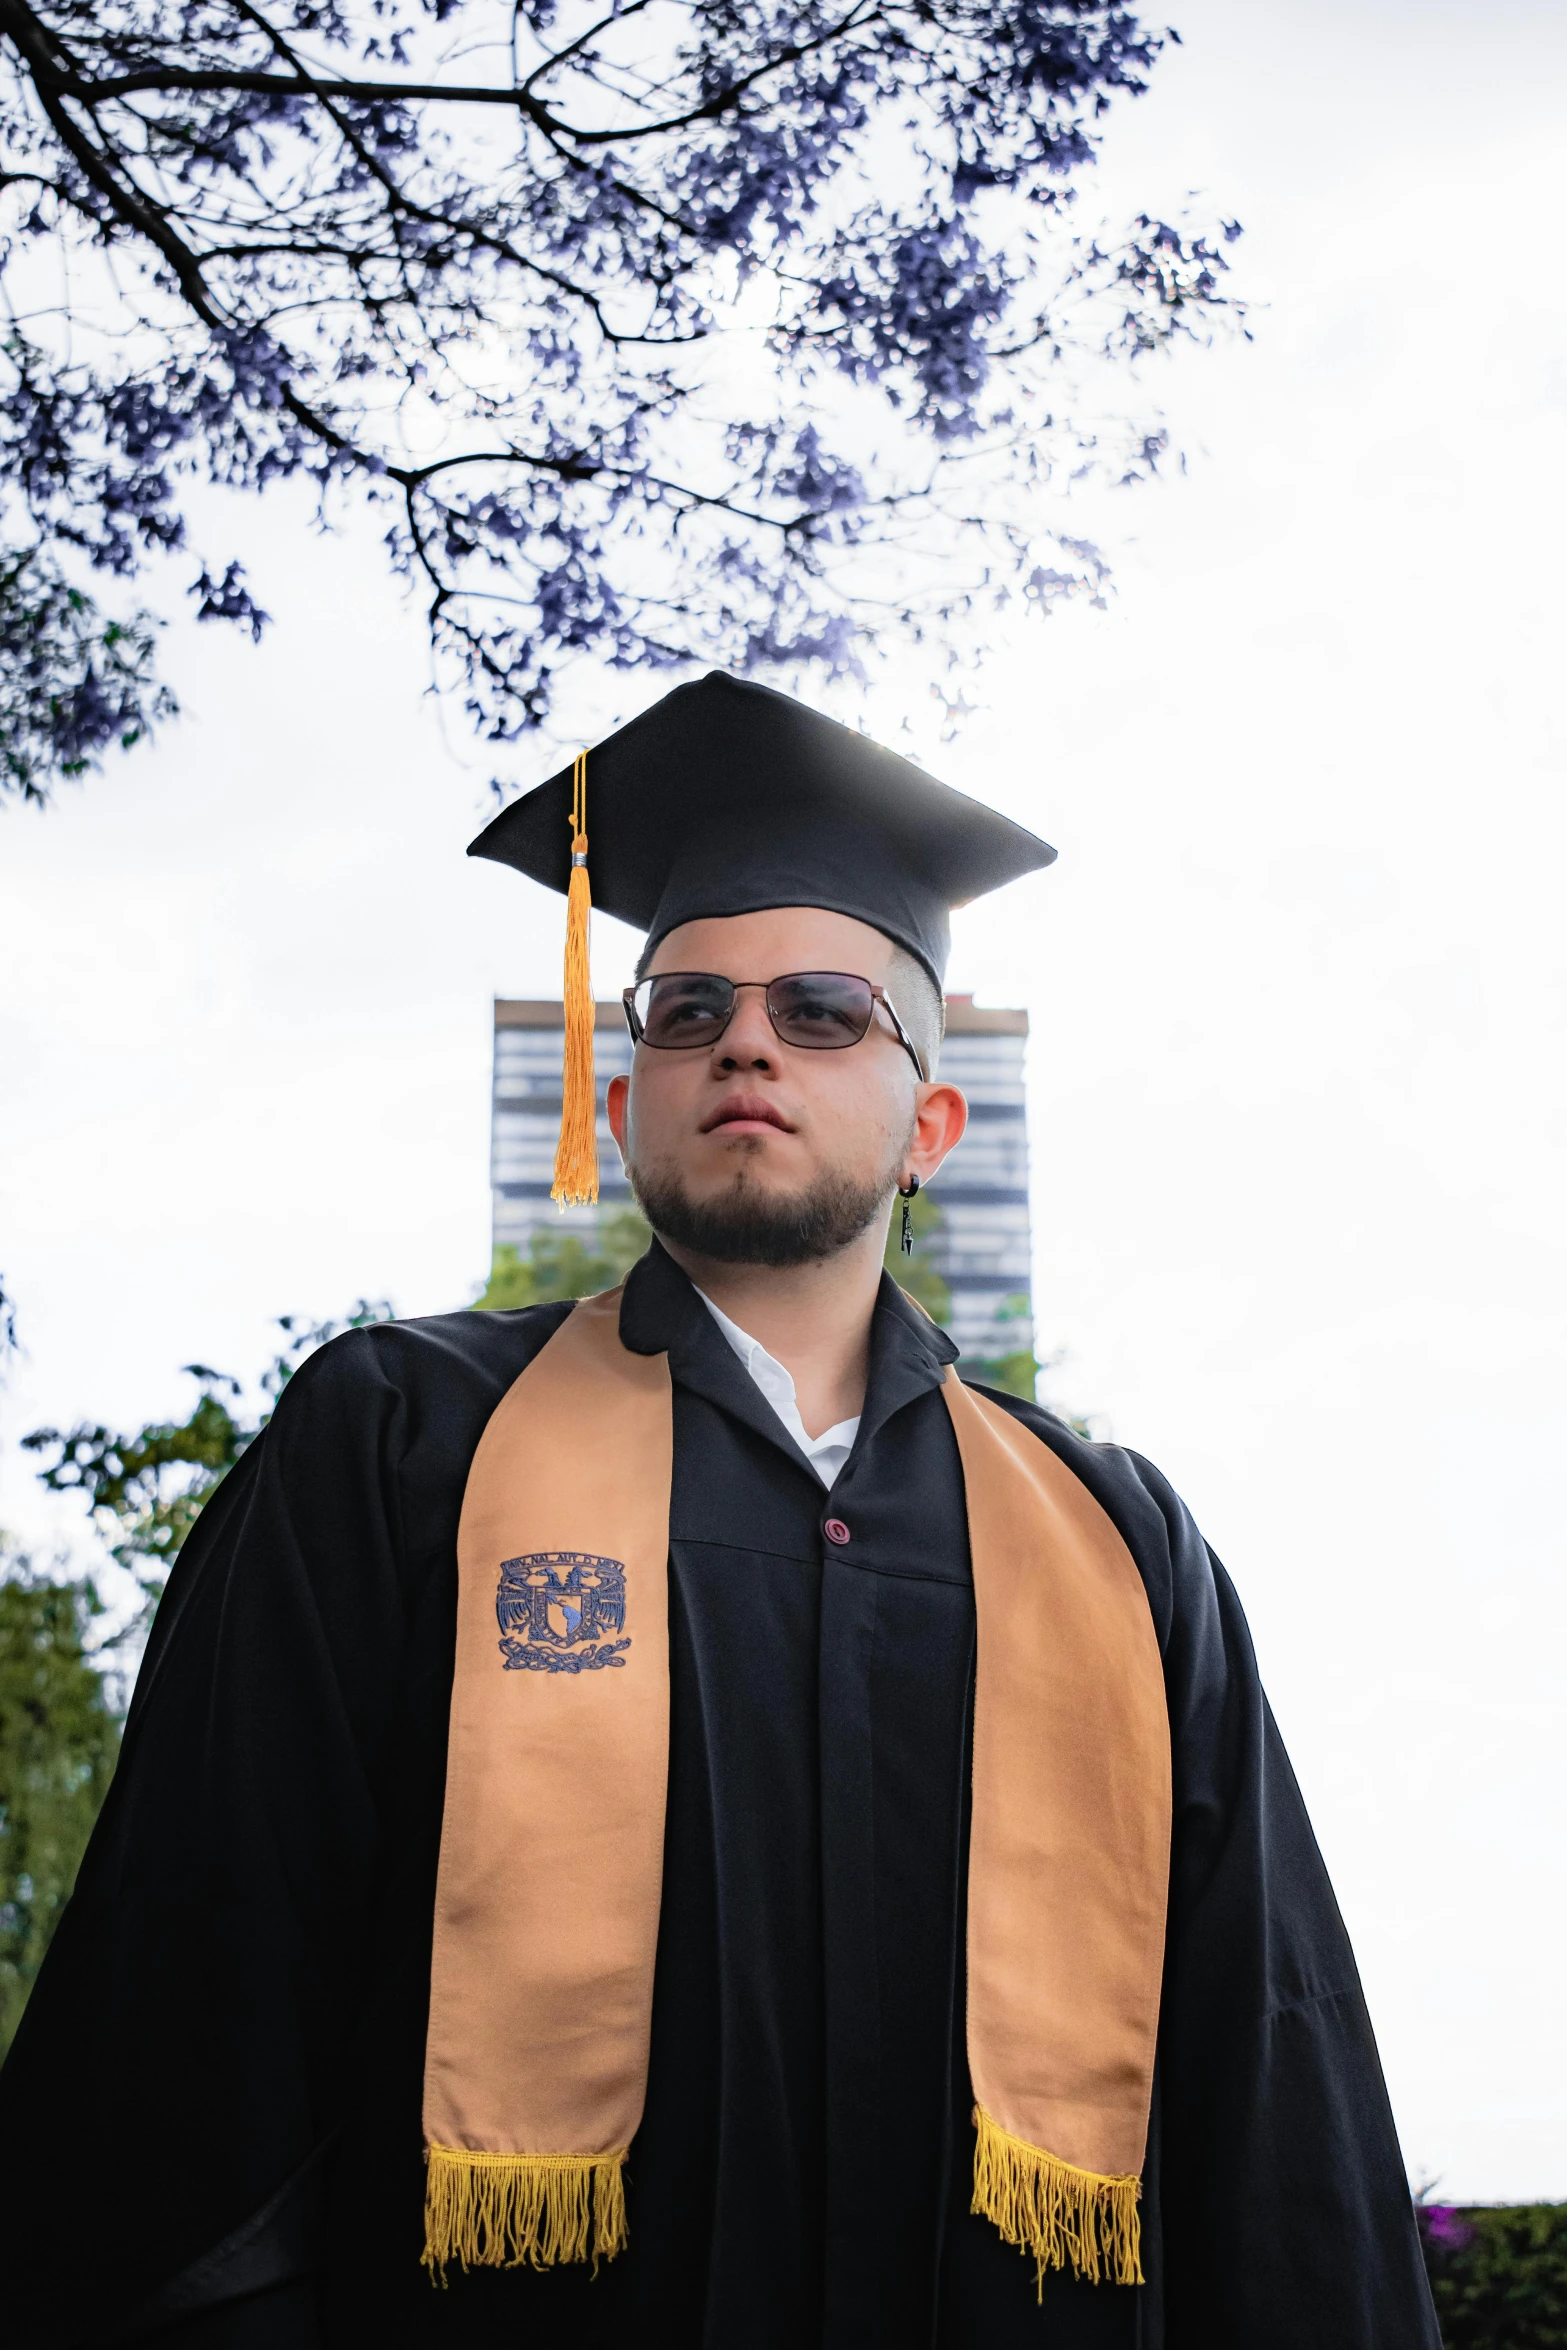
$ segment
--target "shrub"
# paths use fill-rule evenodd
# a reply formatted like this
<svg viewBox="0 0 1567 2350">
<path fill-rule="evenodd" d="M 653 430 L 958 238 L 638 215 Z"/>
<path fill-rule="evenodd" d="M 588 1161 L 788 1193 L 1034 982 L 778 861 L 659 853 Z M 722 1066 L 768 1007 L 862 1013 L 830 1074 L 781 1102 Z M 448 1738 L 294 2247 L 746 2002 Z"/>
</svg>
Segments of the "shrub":
<svg viewBox="0 0 1567 2350">
<path fill-rule="evenodd" d="M 1485 2208 L 1422 2204 L 1416 2207 L 1423 2247 L 1446 2350 L 1567 2350 L 1567 2203 Z"/>
<path fill-rule="evenodd" d="M 118 1723 L 106 1702 L 103 1681 L 87 1654 L 84 1637 L 97 1597 L 88 1581 L 55 1582 L 35 1573 L 27 1560 L 6 1557 L 0 1587 L 0 2057 L 7 2048 L 75 1879 L 76 1870 L 113 1770 L 118 1750 Z"/>
</svg>

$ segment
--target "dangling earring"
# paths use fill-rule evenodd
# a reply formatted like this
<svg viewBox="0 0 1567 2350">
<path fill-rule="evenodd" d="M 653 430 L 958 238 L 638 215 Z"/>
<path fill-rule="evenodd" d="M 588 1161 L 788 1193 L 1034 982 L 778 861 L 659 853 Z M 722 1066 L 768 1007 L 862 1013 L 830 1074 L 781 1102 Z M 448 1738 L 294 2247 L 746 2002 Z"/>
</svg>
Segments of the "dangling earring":
<svg viewBox="0 0 1567 2350">
<path fill-rule="evenodd" d="M 917 1174 L 911 1174 L 906 1188 L 899 1185 L 899 1196 L 902 1203 L 901 1250 L 905 1256 L 911 1256 L 913 1249 L 913 1236 L 910 1203 L 921 1187 L 920 1179 Z"/>
</svg>

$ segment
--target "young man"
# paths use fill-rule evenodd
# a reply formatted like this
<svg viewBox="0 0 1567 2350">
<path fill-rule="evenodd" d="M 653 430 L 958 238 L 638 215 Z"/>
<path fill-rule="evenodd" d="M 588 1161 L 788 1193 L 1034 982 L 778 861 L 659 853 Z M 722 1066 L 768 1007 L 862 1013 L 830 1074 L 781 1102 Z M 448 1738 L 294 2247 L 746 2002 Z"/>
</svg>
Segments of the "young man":
<svg viewBox="0 0 1567 2350">
<path fill-rule="evenodd" d="M 208 1505 L 160 1609 L 111 1797 L 1 2086 L 9 2297 L 17 2342 L 288 2350 L 349 2343 L 860 2350 L 1433 2350 L 1437 2340 L 1391 2120 L 1351 1956 L 1227 1579 L 1159 1473 L 1118 1448 L 1084 1444 L 1036 1406 L 959 1383 L 950 1343 L 880 1270 L 889 1208 L 932 1175 L 964 1129 L 963 1099 L 936 1076 L 947 907 L 1049 859 L 1042 843 L 787 699 L 716 677 L 667 697 L 588 760 L 597 899 L 648 928 L 631 1079 L 612 1081 L 608 1117 L 658 1241 L 608 1299 L 370 1329 L 333 1343 L 288 1386 L 272 1425 Z M 580 765 L 503 814 L 476 846 L 565 889 L 587 854 Z M 567 1069 L 567 1131 L 587 1100 L 580 1060 Z"/>
</svg>

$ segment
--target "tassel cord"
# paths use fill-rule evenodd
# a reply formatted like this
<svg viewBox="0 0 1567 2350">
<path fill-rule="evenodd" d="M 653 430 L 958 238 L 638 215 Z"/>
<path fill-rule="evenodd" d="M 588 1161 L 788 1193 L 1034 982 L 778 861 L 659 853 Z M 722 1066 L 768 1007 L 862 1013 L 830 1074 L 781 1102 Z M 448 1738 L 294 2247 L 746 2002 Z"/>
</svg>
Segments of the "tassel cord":
<svg viewBox="0 0 1567 2350">
<path fill-rule="evenodd" d="M 589 938 L 591 904 L 586 823 L 586 751 L 574 763 L 571 813 L 572 849 L 563 976 L 564 1039 L 562 1120 L 550 1197 L 559 1205 L 596 1205 L 599 1194 L 597 1151 L 597 1105 L 594 1060 L 595 1009 L 590 969 Z"/>
</svg>

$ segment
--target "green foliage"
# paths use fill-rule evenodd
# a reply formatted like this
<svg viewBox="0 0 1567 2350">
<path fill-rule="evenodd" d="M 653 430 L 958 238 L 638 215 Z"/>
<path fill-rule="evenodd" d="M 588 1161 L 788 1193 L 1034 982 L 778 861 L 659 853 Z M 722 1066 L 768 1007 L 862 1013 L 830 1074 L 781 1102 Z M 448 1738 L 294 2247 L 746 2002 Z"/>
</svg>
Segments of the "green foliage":
<svg viewBox="0 0 1567 2350">
<path fill-rule="evenodd" d="M 81 1493 L 115 1561 L 137 1577 L 149 1598 L 161 1589 L 173 1561 L 210 1494 L 268 1422 L 276 1397 L 307 1355 L 341 1330 L 393 1319 L 389 1303 L 361 1300 L 344 1322 L 305 1323 L 290 1315 L 278 1320 L 287 1343 L 260 1378 L 261 1403 L 247 1411 L 240 1382 L 199 1363 L 184 1367 L 198 1383 L 198 1399 L 186 1420 L 151 1423 L 128 1435 L 86 1421 L 67 1431 L 40 1428 L 22 1439 L 24 1448 L 46 1456 L 39 1478 L 51 1490 Z"/>
<path fill-rule="evenodd" d="M 509 1309 L 592 1295 L 616 1286 L 645 1252 L 651 1238 L 651 1229 L 637 1208 L 626 1208 L 601 1215 L 591 1246 L 575 1233 L 539 1228 L 532 1233 L 526 1259 L 513 1243 L 495 1248 L 488 1283 L 474 1302 L 475 1309 Z"/>
<path fill-rule="evenodd" d="M 1538 2204 L 1515 2207 L 1453 2209 L 1445 2206 L 1420 2206 L 1418 2214 L 1431 2284 L 1446 2350 L 1567 2350 L 1567 2204 Z"/>
<path fill-rule="evenodd" d="M 0 2057 L 7 2049 L 70 1891 L 117 1758 L 118 1724 L 106 1701 L 103 1681 L 86 1654 L 84 1635 L 100 1604 L 90 1580 L 54 1583 L 35 1574 L 26 1559 L 5 1560 L 0 1588 Z"/>
<path fill-rule="evenodd" d="M 942 1210 L 928 1191 L 920 1191 L 909 1204 L 914 1247 L 913 1255 L 906 1257 L 901 1252 L 902 1200 L 894 1201 L 884 1258 L 886 1269 L 903 1290 L 919 1304 L 936 1323 L 946 1328 L 951 1318 L 951 1292 L 931 1263 L 922 1258 L 922 1252 L 942 1228 Z"/>
<path fill-rule="evenodd" d="M 242 1393 L 237 1382 L 197 1364 L 185 1367 L 199 1382 L 198 1401 L 185 1421 L 147 1424 L 133 1434 L 119 1434 L 100 1425 L 81 1423 L 67 1432 L 40 1428 L 22 1440 L 27 1449 L 51 1455 L 38 1475 L 50 1490 L 81 1492 L 117 1563 L 144 1578 L 162 1581 L 209 1494 L 259 1431 L 236 1416 L 232 1406 Z"/>
<path fill-rule="evenodd" d="M 0 1582 L 0 2055 L 10 2041 L 65 1901 L 113 1769 L 119 1725 L 83 1644 L 86 1625 L 102 1608 L 92 1581 L 47 1582 L 18 1561 Z M 361 1301 L 344 1323 L 279 1319 L 286 1343 L 259 1380 L 260 1400 L 247 1408 L 240 1382 L 200 1364 L 185 1367 L 198 1384 L 197 1401 L 184 1421 L 159 1421 L 125 1434 L 86 1421 L 67 1431 L 39 1429 L 22 1440 L 26 1448 L 45 1457 L 38 1476 L 50 1490 L 80 1493 L 116 1562 L 137 1578 L 144 1600 L 108 1645 L 135 1651 L 173 1561 L 210 1495 L 267 1423 L 279 1392 L 309 1353 L 343 1328 L 390 1320 L 390 1305 Z"/>
<path fill-rule="evenodd" d="M 1036 1399 L 1037 1382 L 1040 1366 L 1031 1350 L 1019 1350 L 988 1358 L 964 1357 L 961 1365 L 965 1377 L 1031 1401 Z"/>
<path fill-rule="evenodd" d="M 159 621 L 143 610 L 123 620 L 105 616 L 89 594 L 69 581 L 42 547 L 0 551 L 0 798 L 9 792 L 42 807 L 60 779 L 74 779 L 95 768 L 113 743 L 128 751 L 160 722 L 178 714 L 176 698 L 153 674 Z"/>
<path fill-rule="evenodd" d="M 1031 1349 L 1005 1349 L 993 1356 L 984 1358 L 964 1358 L 964 1370 L 976 1380 L 1031 1401 L 1036 1399 L 1040 1365 Z M 996 1309 L 994 1318 L 1003 1333 L 1007 1324 L 1031 1318 L 1031 1302 L 1026 1294 L 1016 1293 L 1004 1299 Z"/>
</svg>

